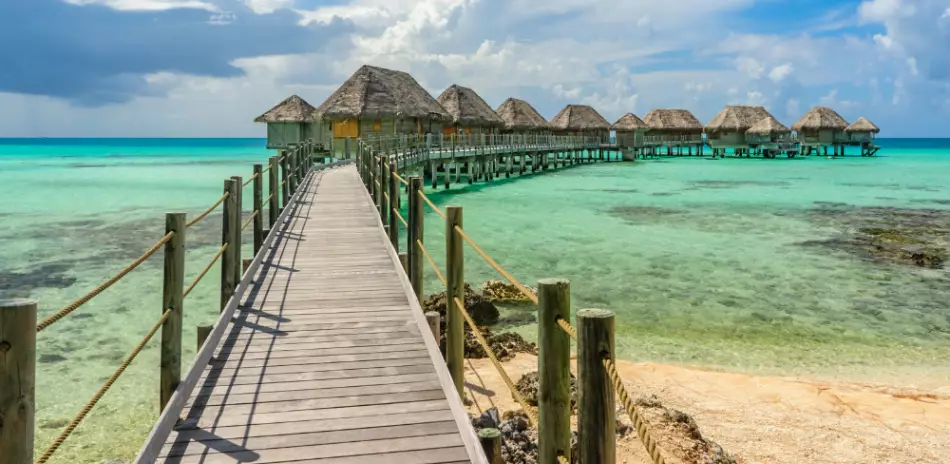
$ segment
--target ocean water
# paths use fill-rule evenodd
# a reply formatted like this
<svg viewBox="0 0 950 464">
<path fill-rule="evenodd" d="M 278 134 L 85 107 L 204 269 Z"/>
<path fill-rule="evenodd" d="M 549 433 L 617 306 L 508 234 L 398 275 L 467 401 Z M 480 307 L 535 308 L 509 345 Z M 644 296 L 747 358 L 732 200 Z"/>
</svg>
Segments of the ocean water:
<svg viewBox="0 0 950 464">
<path fill-rule="evenodd" d="M 429 192 L 435 204 L 463 206 L 465 230 L 500 263 L 529 286 L 546 276 L 571 279 L 573 308 L 600 307 L 617 312 L 617 355 L 630 360 L 681 363 L 763 374 L 797 374 L 927 385 L 950 381 L 945 361 L 950 353 L 949 272 L 871 259 L 841 243 L 868 216 L 894 221 L 926 211 L 939 234 L 950 209 L 950 140 L 884 140 L 878 157 L 763 159 L 664 158 L 630 163 L 598 164 Z M 262 139 L 182 140 L 0 140 L 0 294 L 37 298 L 44 317 L 114 274 L 163 235 L 165 211 L 184 211 L 194 216 L 219 197 L 225 177 L 251 174 L 251 166 L 271 156 Z M 72 315 L 38 334 L 37 449 L 43 450 L 161 315 L 161 259 L 158 255 Z M 154 340 L 64 445 L 52 462 L 93 462 L 133 456 L 158 414 L 158 347 Z M 212 322 L 217 314 L 217 268 L 185 300 L 185 365 L 194 355 L 195 325 Z M 186 282 L 190 282 L 212 256 L 220 239 L 220 216 L 213 215 L 189 231 Z M 425 216 L 427 245 L 440 266 L 444 260 L 444 229 L 435 213 Z M 516 306 L 503 310 L 506 326 L 535 339 L 532 310 Z M 466 246 L 465 278 L 475 285 L 498 276 Z M 427 291 L 439 291 L 436 277 L 427 270 Z"/>
</svg>

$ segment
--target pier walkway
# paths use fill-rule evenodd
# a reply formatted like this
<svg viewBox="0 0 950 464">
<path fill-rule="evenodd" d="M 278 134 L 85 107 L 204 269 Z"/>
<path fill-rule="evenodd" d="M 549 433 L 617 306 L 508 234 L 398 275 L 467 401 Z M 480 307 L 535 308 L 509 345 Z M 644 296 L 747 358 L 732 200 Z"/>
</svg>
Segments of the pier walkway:
<svg viewBox="0 0 950 464">
<path fill-rule="evenodd" d="M 379 216 L 353 165 L 313 172 L 304 180 L 279 229 L 247 274 L 248 284 L 207 365 L 196 364 L 191 375 L 201 375 L 179 412 L 170 404 L 167 423 L 178 422 L 166 435 L 157 425 L 137 462 L 152 462 L 151 454 L 157 452 L 156 461 L 170 463 L 374 463 L 381 462 L 418 463 L 485 462 L 485 458 L 410 285 L 380 223 Z"/>
</svg>

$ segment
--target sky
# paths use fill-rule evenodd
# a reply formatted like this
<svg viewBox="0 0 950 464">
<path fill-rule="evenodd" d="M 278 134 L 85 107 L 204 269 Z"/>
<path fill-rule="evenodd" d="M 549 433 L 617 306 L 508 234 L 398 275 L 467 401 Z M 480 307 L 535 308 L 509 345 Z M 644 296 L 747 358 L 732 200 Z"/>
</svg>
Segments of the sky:
<svg viewBox="0 0 950 464">
<path fill-rule="evenodd" d="M 196 0 L 0 0 L 0 109 L 0 137 L 264 137 L 265 128 L 251 120 L 291 94 L 298 94 L 316 107 L 363 63 L 408 71 L 435 97 L 452 83 L 474 88 L 493 108 L 509 97 L 525 98 L 549 119 L 569 103 L 590 104 L 612 122 L 629 111 L 644 117 L 651 108 L 687 108 L 705 124 L 726 104 L 762 104 L 788 126 L 814 105 L 832 106 L 850 122 L 864 115 L 880 126 L 885 137 L 950 137 L 950 0 Z"/>
</svg>

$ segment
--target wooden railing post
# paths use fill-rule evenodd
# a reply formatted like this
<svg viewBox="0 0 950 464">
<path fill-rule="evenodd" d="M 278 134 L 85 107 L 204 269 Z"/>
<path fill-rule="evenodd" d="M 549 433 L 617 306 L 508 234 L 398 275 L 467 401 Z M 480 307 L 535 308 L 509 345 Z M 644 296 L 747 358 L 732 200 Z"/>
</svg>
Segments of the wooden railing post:
<svg viewBox="0 0 950 464">
<path fill-rule="evenodd" d="M 281 183 L 282 187 L 281 192 L 281 205 L 280 211 L 282 212 L 285 207 L 286 209 L 290 196 L 290 174 L 289 170 L 290 160 L 290 152 L 285 152 L 281 159 Z"/>
<path fill-rule="evenodd" d="M 558 279 L 543 279 L 538 282 L 538 340 L 539 350 L 538 365 L 539 375 L 538 398 L 539 418 L 538 431 L 539 462 L 557 462 L 557 456 L 563 456 L 570 462 L 571 441 L 570 366 L 570 336 L 558 326 L 557 319 L 570 320 L 570 284 L 568 280 Z"/>
<path fill-rule="evenodd" d="M 614 351 L 614 314 L 610 311 L 599 309 L 585 309 L 577 312 L 578 353 L 577 357 L 578 371 L 578 402 L 579 464 L 613 464 L 615 460 L 615 418 L 614 393 L 606 370 L 603 364 L 605 358 L 613 359 Z"/>
<path fill-rule="evenodd" d="M 387 198 L 389 188 L 388 183 L 390 176 L 388 172 L 388 165 L 386 162 L 386 158 L 385 156 L 381 158 L 380 165 L 380 174 L 379 178 L 380 184 L 380 191 L 379 195 L 380 201 L 380 214 L 382 223 L 384 227 L 389 233 L 390 202 Z"/>
<path fill-rule="evenodd" d="M 213 325 L 209 324 L 202 324 L 197 326 L 196 335 L 196 351 L 200 351 L 201 348 L 209 336 L 213 329 Z"/>
<path fill-rule="evenodd" d="M 256 213 L 253 220 L 253 248 L 255 257 L 262 247 L 264 237 L 263 232 L 263 215 L 264 211 L 263 202 L 263 168 L 261 164 L 254 164 L 253 167 L 254 180 L 252 184 L 253 190 L 253 208 Z"/>
<path fill-rule="evenodd" d="M 501 452 L 501 432 L 495 428 L 486 428 L 478 431 L 477 435 L 488 462 L 490 464 L 503 464 Z M 557 460 L 549 462 L 556 463 Z M 547 462 L 545 461 L 540 461 L 539 457 L 539 462 Z"/>
<path fill-rule="evenodd" d="M 15 464 L 33 464 L 35 424 L 35 388 L 37 305 L 36 301 L 24 299 L 0 299 L 0 417 L 3 421 L 0 425 L 0 454 L 4 463 Z"/>
<path fill-rule="evenodd" d="M 424 314 L 426 318 L 430 331 L 434 338 L 436 345 L 440 345 L 441 333 L 440 329 L 440 325 L 441 317 L 439 312 L 435 311 L 429 311 Z"/>
<path fill-rule="evenodd" d="M 459 395 L 464 398 L 464 319 L 454 299 L 457 297 L 464 302 L 464 276 L 463 243 L 461 235 L 455 230 L 455 226 L 462 227 L 462 207 L 450 206 L 446 210 L 446 276 L 447 280 L 446 291 L 447 316 L 446 327 L 446 363 Z"/>
<path fill-rule="evenodd" d="M 396 163 L 390 160 L 389 167 L 389 174 L 387 179 L 389 196 L 390 201 L 388 206 L 389 224 L 389 236 L 391 244 L 397 253 L 399 252 L 399 230 L 400 224 L 397 215 L 397 211 L 399 203 L 399 187 L 400 183 L 396 177 Z"/>
<path fill-rule="evenodd" d="M 233 251 L 236 265 L 234 270 L 235 276 L 234 280 L 235 284 L 235 290 L 237 285 L 241 280 L 243 276 L 242 261 L 242 232 L 241 228 L 243 224 L 243 180 L 241 176 L 232 176 L 232 180 L 236 181 L 236 208 L 232 211 L 235 216 L 231 232 L 233 241 L 228 243 L 236 244 L 233 248 L 229 245 L 229 251 Z"/>
<path fill-rule="evenodd" d="M 280 211 L 279 202 L 280 204 L 279 183 L 279 166 L 277 161 L 277 157 L 269 157 L 268 185 L 270 198 L 268 211 L 269 215 L 269 227 L 272 231 L 275 228 Z"/>
<path fill-rule="evenodd" d="M 162 326 L 160 348 L 160 384 L 159 411 L 162 412 L 181 380 L 182 327 L 185 254 L 186 213 L 166 213 L 166 234 L 173 233 L 173 237 L 164 245 L 164 270 L 163 274 L 162 313 L 167 310 L 171 311 Z"/>
<path fill-rule="evenodd" d="M 383 161 L 384 157 L 382 155 L 378 155 L 378 159 L 373 159 L 374 180 L 373 185 L 374 193 L 373 191 L 374 202 L 377 208 L 378 214 L 382 215 L 383 185 L 382 175 L 384 171 L 383 166 L 384 166 Z"/>
<path fill-rule="evenodd" d="M 236 288 L 237 282 L 234 278 L 235 274 L 235 269 L 239 269 L 240 261 L 233 250 L 239 247 L 233 240 L 232 234 L 236 217 L 235 211 L 238 207 L 238 197 L 236 192 L 241 186 L 232 179 L 224 180 L 224 192 L 229 194 L 223 205 L 222 224 L 222 244 L 228 244 L 227 249 L 222 253 L 221 260 L 220 310 L 223 311 Z"/>
<path fill-rule="evenodd" d="M 409 219 L 407 250 L 409 254 L 409 277 L 414 291 L 420 303 L 424 303 L 423 290 L 423 257 L 418 242 L 424 242 L 424 202 L 420 197 L 423 190 L 423 179 L 418 176 L 409 177 L 409 209 L 408 213 Z"/>
</svg>

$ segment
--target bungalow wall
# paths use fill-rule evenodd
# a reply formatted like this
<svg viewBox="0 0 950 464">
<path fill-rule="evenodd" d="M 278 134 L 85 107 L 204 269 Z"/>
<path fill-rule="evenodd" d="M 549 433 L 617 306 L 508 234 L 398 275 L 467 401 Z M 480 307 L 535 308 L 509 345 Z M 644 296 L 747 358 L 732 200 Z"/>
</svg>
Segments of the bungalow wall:
<svg viewBox="0 0 950 464">
<path fill-rule="evenodd" d="M 642 147 L 644 144 L 644 138 L 646 131 L 638 130 L 640 131 L 616 131 L 616 144 L 621 147 Z"/>
<path fill-rule="evenodd" d="M 848 136 L 848 141 L 852 143 L 871 143 L 874 139 L 874 134 L 870 132 L 849 132 L 845 134 Z"/>
<path fill-rule="evenodd" d="M 801 131 L 798 135 L 801 143 L 807 145 L 831 145 L 838 142 L 843 142 L 847 140 L 846 135 L 843 131 L 828 129 L 823 129 L 816 131 Z"/>
<path fill-rule="evenodd" d="M 356 139 L 361 138 L 371 139 L 380 138 L 388 139 L 396 135 L 402 135 L 423 136 L 428 133 L 438 134 L 442 132 L 442 122 L 419 118 L 380 118 L 378 119 L 357 119 L 331 120 L 322 125 L 322 130 L 326 132 L 323 137 L 327 142 L 325 146 L 332 142 L 332 153 L 335 158 L 343 158 L 345 154 L 345 146 L 347 137 L 351 139 L 350 154 L 351 158 L 356 156 Z"/>
<path fill-rule="evenodd" d="M 707 134 L 707 141 L 710 146 L 714 148 L 727 147 L 743 147 L 747 146 L 749 142 L 746 140 L 746 136 L 744 132 L 717 131 L 719 132 Z"/>
<path fill-rule="evenodd" d="M 289 147 L 292 144 L 299 144 L 303 139 L 303 132 L 307 129 L 300 127 L 305 125 L 298 123 L 267 123 L 267 149 L 280 149 Z"/>
</svg>

